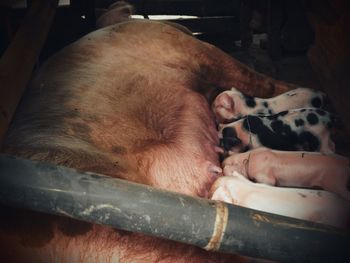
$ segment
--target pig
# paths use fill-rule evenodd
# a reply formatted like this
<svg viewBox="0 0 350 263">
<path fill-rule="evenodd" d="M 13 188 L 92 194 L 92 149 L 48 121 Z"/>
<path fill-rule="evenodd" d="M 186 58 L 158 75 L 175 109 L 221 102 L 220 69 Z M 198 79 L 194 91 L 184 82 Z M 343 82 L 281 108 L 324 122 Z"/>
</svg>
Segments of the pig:
<svg viewBox="0 0 350 263">
<path fill-rule="evenodd" d="M 322 92 L 306 88 L 299 88 L 289 91 L 278 96 L 266 99 L 249 96 L 246 95 L 235 88 L 231 88 L 231 90 L 225 91 L 217 96 L 217 97 L 213 103 L 212 108 L 218 123 L 229 123 L 248 115 L 273 115 L 290 109 L 307 108 L 320 108 L 325 105 L 326 95 Z"/>
<path fill-rule="evenodd" d="M 214 117 L 209 105 L 219 93 L 233 86 L 251 96 L 269 97 L 297 88 L 297 86 L 274 80 L 253 71 L 210 44 L 205 43 L 169 25 L 153 21 L 144 20 L 124 22 L 97 30 L 64 48 L 43 64 L 33 78 L 12 122 L 3 145 L 3 152 L 21 157 L 93 172 L 194 196 L 207 197 L 211 186 L 221 173 L 219 155 L 215 149 L 219 142 Z M 0 229 L 0 257 L 3 262 L 203 262 L 238 262 L 245 260 L 240 256 L 208 252 L 196 247 L 94 224 L 82 222 L 67 218 L 1 206 Z"/>
<path fill-rule="evenodd" d="M 329 113 L 320 109 L 309 108 L 307 109 L 297 109 L 281 112 L 277 114 L 269 116 L 262 116 L 248 115 L 243 119 L 227 124 L 221 124 L 219 127 L 220 144 L 229 155 L 234 153 L 243 152 L 252 149 L 258 148 L 263 146 L 271 149 L 292 151 L 299 150 L 310 151 L 314 152 L 317 151 L 329 154 L 333 153 L 335 149 L 335 145 L 330 136 L 330 129 L 332 125 L 332 117 Z"/>
<path fill-rule="evenodd" d="M 274 186 L 300 187 L 311 188 L 320 188 L 334 193 L 350 202 L 350 159 L 339 155 L 326 155 L 315 152 L 305 152 L 277 151 L 263 147 L 243 153 L 233 155 L 225 159 L 222 166 L 224 175 L 231 175 L 235 171 L 255 182 L 262 183 Z"/>
<path fill-rule="evenodd" d="M 332 193 L 326 191 L 292 188 L 286 188 L 278 187 L 252 182 L 235 170 L 231 175 L 221 177 L 216 180 L 211 189 L 211 199 L 225 202 L 271 213 L 315 222 L 342 228 L 346 228 L 350 227 L 350 203 Z"/>
</svg>

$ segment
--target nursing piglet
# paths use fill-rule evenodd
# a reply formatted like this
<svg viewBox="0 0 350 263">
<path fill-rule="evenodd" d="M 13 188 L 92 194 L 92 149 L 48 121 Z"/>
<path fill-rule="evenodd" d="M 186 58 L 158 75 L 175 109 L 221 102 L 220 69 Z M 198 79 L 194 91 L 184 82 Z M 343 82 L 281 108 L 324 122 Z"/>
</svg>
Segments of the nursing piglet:
<svg viewBox="0 0 350 263">
<path fill-rule="evenodd" d="M 219 126 L 219 130 L 220 144 L 229 155 L 233 153 L 242 152 L 264 146 L 272 149 L 294 151 L 292 150 L 319 151 L 325 153 L 333 153 L 335 149 L 334 144 L 330 137 L 330 128 L 332 123 L 330 114 L 324 110 L 308 108 L 310 109 L 299 109 L 281 112 L 271 116 L 258 116 L 248 115 L 245 118 L 229 124 L 223 124 Z"/>
<path fill-rule="evenodd" d="M 242 175 L 234 171 L 231 175 L 218 178 L 211 188 L 211 199 L 217 200 L 254 209 L 281 215 L 320 223 L 343 228 L 350 227 L 350 203 L 340 198 L 335 194 L 319 190 L 314 190 L 276 187 L 252 182 Z"/>
<path fill-rule="evenodd" d="M 326 97 L 324 93 L 306 88 L 297 88 L 282 94 L 278 96 L 266 99 L 249 96 L 241 92 L 235 88 L 230 89 L 232 90 L 225 91 L 218 95 L 212 105 L 212 108 L 218 123 L 228 123 L 239 119 L 247 115 L 273 115 L 286 110 L 301 108 L 319 108 L 324 106 Z"/>
<path fill-rule="evenodd" d="M 314 152 L 306 152 L 278 151 L 265 148 L 259 148 L 247 152 L 233 155 L 225 159 L 223 163 L 223 167 L 224 175 L 231 175 L 236 171 L 253 181 L 270 185 L 294 187 L 306 187 L 310 188 L 315 187 L 323 189 L 337 194 L 350 202 L 350 159 L 339 155 L 326 155 Z"/>
</svg>

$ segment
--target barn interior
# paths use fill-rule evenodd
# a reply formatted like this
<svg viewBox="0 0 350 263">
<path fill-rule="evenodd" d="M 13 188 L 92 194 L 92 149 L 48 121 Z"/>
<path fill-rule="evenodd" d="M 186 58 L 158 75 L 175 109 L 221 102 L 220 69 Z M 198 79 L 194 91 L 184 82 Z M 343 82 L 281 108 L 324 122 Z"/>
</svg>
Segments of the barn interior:
<svg viewBox="0 0 350 263">
<path fill-rule="evenodd" d="M 337 117 L 334 138 L 338 154 L 350 157 L 350 107 L 348 102 L 350 98 L 350 2 L 346 0 L 282 0 L 223 0 L 219 1 L 209 0 L 127 0 L 133 7 L 133 18 L 138 19 L 163 20 L 180 24 L 188 28 L 196 38 L 211 43 L 255 70 L 276 79 L 323 91 L 328 95 L 330 102 L 330 109 Z M 0 106 L 7 105 L 22 93 L 33 72 L 43 64 L 45 60 L 69 44 L 96 29 L 96 22 L 115 1 L 111 0 L 59 0 L 56 8 L 51 6 L 54 1 L 32 0 L 0 0 Z M 11 118 L 2 110 L 0 140 L 4 137 Z M 6 88 L 10 82 L 20 86 L 19 92 L 11 92 Z M 11 108 L 10 113 L 14 114 L 16 108 Z M 23 25 L 28 25 L 22 32 Z"/>
</svg>

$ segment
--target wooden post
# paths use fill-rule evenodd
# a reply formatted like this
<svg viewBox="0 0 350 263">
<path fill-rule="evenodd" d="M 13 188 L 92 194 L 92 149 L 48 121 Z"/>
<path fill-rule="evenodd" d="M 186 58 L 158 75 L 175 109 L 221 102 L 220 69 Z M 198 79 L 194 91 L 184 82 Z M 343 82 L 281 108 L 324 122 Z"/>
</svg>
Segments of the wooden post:
<svg viewBox="0 0 350 263">
<path fill-rule="evenodd" d="M 13 116 L 19 101 L 31 77 L 32 71 L 47 37 L 58 4 L 58 0 L 35 0 L 32 4 L 14 38 L 0 60 L 0 144 L 1 146 L 5 134 Z"/>
</svg>

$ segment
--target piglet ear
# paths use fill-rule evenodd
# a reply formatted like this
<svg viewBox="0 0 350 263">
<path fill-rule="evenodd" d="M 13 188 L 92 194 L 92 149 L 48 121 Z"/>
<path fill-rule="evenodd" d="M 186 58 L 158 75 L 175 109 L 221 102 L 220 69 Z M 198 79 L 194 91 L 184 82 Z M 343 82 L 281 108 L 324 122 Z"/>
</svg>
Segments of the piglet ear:
<svg viewBox="0 0 350 263">
<path fill-rule="evenodd" d="M 225 149 L 224 150 L 228 151 L 232 149 L 234 147 L 242 143 L 242 142 L 239 138 L 235 137 L 226 137 L 221 139 L 220 140 L 220 146 Z"/>
<path fill-rule="evenodd" d="M 218 95 L 213 103 L 212 107 L 216 118 L 218 122 L 219 123 L 223 123 L 230 120 L 234 118 L 234 111 L 235 105 L 234 101 L 233 96 L 231 96 L 229 90 Z"/>
</svg>

